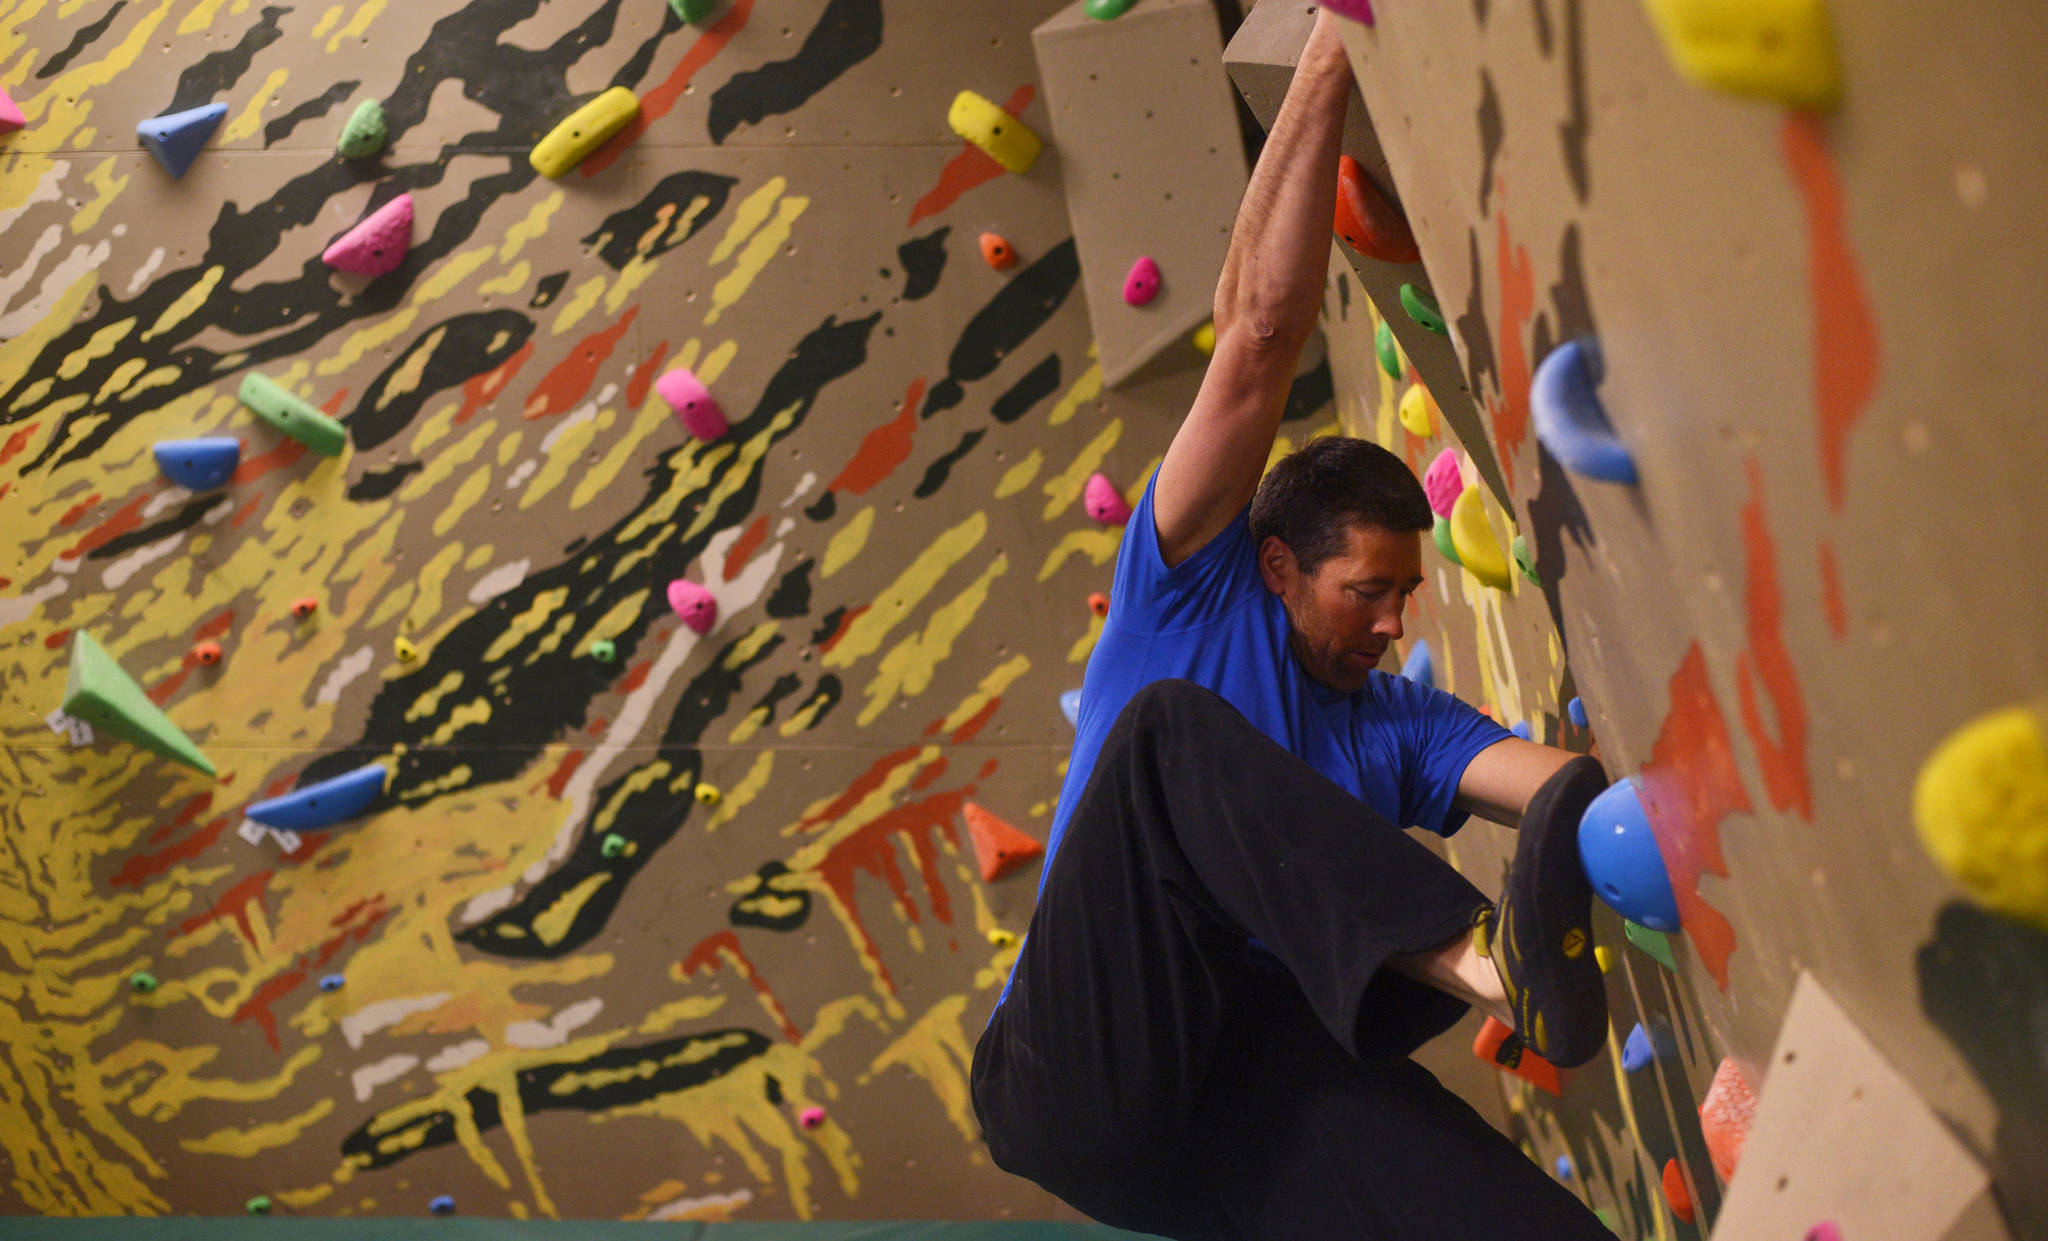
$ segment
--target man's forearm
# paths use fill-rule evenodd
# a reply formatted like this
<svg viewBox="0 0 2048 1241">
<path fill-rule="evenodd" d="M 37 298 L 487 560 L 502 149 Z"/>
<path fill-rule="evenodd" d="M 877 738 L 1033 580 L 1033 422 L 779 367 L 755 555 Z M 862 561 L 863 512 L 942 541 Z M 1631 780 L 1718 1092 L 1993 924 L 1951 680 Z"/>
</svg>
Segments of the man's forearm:
<svg viewBox="0 0 2048 1241">
<path fill-rule="evenodd" d="M 1351 71 L 1332 16 L 1320 13 L 1242 200 L 1217 289 L 1214 310 L 1217 334 L 1246 331 L 1257 342 L 1299 351 L 1313 331 L 1325 284 L 1334 213 L 1336 172 L 1345 115 L 1352 88 Z"/>
</svg>

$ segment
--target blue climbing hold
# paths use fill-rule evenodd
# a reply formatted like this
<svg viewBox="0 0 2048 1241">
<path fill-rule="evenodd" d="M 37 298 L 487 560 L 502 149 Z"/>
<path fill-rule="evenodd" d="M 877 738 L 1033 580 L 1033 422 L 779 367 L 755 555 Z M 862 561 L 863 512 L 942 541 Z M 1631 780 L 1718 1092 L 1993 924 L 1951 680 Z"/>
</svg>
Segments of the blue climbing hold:
<svg viewBox="0 0 2048 1241">
<path fill-rule="evenodd" d="M 177 484 L 195 492 L 209 491 L 225 485 L 232 477 L 240 461 L 241 442 L 231 437 L 205 437 L 192 439 L 160 441 L 153 446 L 153 453 L 163 474 Z"/>
<path fill-rule="evenodd" d="M 226 103 L 213 103 L 196 108 L 144 120 L 137 125 L 138 137 L 173 178 L 182 178 L 227 114 Z"/>
<path fill-rule="evenodd" d="M 1400 676 L 1419 683 L 1426 687 L 1434 688 L 1433 658 L 1426 641 L 1418 639 L 1413 645 L 1403 664 Z"/>
<path fill-rule="evenodd" d="M 1594 389 L 1601 379 L 1601 361 L 1596 341 L 1568 341 L 1547 354 L 1535 371 L 1530 394 L 1533 423 L 1540 442 L 1568 471 L 1603 481 L 1634 484 L 1639 480 L 1632 456 L 1616 435 Z"/>
<path fill-rule="evenodd" d="M 1562 1154 L 1557 1157 L 1555 1164 L 1556 1175 L 1559 1179 L 1568 1181 L 1572 1179 L 1575 1171 L 1573 1163 L 1569 1155 Z"/>
<path fill-rule="evenodd" d="M 1533 733 L 1532 726 L 1526 719 L 1514 724 L 1510 730 L 1515 736 L 1524 740 L 1533 740 Z"/>
<path fill-rule="evenodd" d="M 1641 1023 L 1636 1023 L 1627 1037 L 1622 1052 L 1622 1066 L 1627 1073 L 1635 1073 L 1647 1067 L 1654 1062 L 1655 1056 L 1654 1046 L 1647 1030 Z"/>
<path fill-rule="evenodd" d="M 429 1209 L 434 1214 L 441 1215 L 450 1214 L 455 1211 L 455 1200 L 452 1195 L 443 1194 L 435 1197 L 429 1202 Z"/>
<path fill-rule="evenodd" d="M 1582 817 L 1579 833 L 1580 856 L 1588 879 L 1601 899 L 1628 919 L 1655 930 L 1669 932 L 1679 929 L 1680 917 L 1670 879 L 1632 776 L 1614 783 L 1590 802 Z"/>
<path fill-rule="evenodd" d="M 345 975 L 338 973 L 324 975 L 318 982 L 319 989 L 324 992 L 332 992 L 340 990 L 345 984 Z"/>
<path fill-rule="evenodd" d="M 1573 725 L 1580 728 L 1588 728 L 1588 719 L 1582 699 L 1574 696 L 1567 704 L 1567 715 Z"/>
<path fill-rule="evenodd" d="M 266 826 L 284 830 L 302 831 L 318 829 L 351 819 L 363 813 L 382 793 L 388 772 L 384 764 L 372 763 L 335 777 L 250 806 L 245 811 L 247 818 Z"/>
<path fill-rule="evenodd" d="M 1082 690 L 1074 689 L 1062 693 L 1059 697 L 1059 707 L 1070 725 L 1078 727 L 1078 718 L 1081 702 Z"/>
</svg>

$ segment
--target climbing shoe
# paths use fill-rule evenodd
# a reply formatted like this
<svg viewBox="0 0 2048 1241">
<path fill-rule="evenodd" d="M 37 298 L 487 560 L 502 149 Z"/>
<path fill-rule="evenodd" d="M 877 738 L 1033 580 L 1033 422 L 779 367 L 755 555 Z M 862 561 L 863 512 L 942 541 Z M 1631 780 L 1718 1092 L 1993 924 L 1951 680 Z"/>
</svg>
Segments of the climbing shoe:
<svg viewBox="0 0 2048 1241">
<path fill-rule="evenodd" d="M 1578 824 L 1588 804 L 1608 783 L 1599 762 L 1583 755 L 1566 764 L 1537 791 L 1522 819 L 1516 852 L 1499 905 L 1481 908 L 1474 916 L 1473 943 L 1479 954 L 1493 961 L 1501 979 L 1518 1034 L 1536 1053 L 1561 1068 L 1587 1062 L 1605 1045 L 1607 1034 L 1605 991 L 1591 941 L 1592 888 L 1584 872 L 1578 849 Z"/>
</svg>

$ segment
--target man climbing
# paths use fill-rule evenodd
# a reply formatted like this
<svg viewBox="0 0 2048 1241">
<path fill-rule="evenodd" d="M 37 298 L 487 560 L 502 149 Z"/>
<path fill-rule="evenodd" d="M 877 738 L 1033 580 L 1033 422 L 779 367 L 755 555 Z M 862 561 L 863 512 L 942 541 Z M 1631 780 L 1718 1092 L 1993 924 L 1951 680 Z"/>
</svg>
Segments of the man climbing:
<svg viewBox="0 0 2048 1241">
<path fill-rule="evenodd" d="M 1330 247 L 1339 139 L 1353 80 L 1331 16 L 1320 14 L 1242 203 L 1215 299 L 1216 349 L 1198 396 L 1126 529 L 1107 622 L 1087 671 L 1073 755 L 1050 834 L 1036 911 L 972 1066 L 972 1096 L 994 1160 L 1103 1222 L 1175 1238 L 1593 1241 L 1611 1236 L 1589 1211 L 1408 1056 L 1475 1006 L 1508 1022 L 1528 1045 L 1562 1066 L 1591 1059 L 1607 1038 L 1604 992 L 1589 940 L 1591 893 L 1577 858 L 1576 822 L 1606 781 L 1597 761 L 1519 740 L 1452 696 L 1373 670 L 1401 629 L 1405 598 L 1422 584 L 1420 541 L 1432 518 L 1418 480 L 1384 448 L 1343 437 L 1315 441 L 1263 473 L 1300 352 L 1314 331 Z M 1498 906 L 1402 829 L 1405 824 L 1449 834 L 1472 812 L 1521 829 L 1521 839 Z"/>
</svg>

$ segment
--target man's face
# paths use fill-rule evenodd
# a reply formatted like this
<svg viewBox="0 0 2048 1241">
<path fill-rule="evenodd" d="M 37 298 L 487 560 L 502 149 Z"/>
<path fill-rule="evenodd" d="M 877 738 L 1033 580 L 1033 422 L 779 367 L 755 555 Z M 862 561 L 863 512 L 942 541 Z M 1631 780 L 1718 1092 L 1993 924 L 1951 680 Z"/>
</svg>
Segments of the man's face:
<svg viewBox="0 0 2048 1241">
<path fill-rule="evenodd" d="M 1302 574 L 1290 548 L 1271 536 L 1260 550 L 1260 567 L 1268 588 L 1280 596 L 1290 620 L 1290 648 L 1309 676 L 1328 688 L 1349 694 L 1363 687 L 1390 643 L 1403 636 L 1402 611 L 1408 597 L 1422 584 L 1420 535 L 1351 523 L 1340 551 L 1321 562 L 1313 574 Z"/>
</svg>

